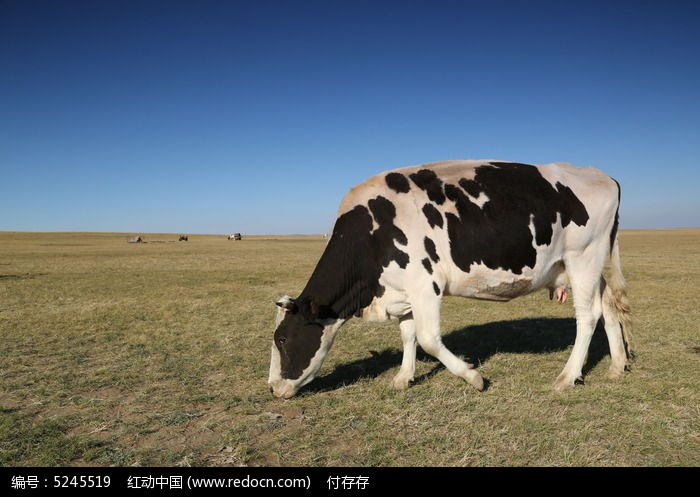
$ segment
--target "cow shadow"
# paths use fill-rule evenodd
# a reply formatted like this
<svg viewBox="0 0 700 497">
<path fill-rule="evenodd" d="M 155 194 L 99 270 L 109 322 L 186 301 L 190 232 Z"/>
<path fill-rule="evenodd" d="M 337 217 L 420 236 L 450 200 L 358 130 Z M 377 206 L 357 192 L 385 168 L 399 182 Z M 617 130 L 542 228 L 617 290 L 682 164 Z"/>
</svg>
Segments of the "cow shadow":
<svg viewBox="0 0 700 497">
<path fill-rule="evenodd" d="M 452 331 L 443 336 L 443 343 L 455 354 L 477 366 L 484 364 L 496 353 L 510 353 L 545 354 L 564 351 L 573 345 L 575 337 L 575 318 L 530 318 L 517 320 L 493 322 L 481 325 L 469 326 Z M 372 356 L 337 366 L 332 372 L 316 379 L 302 389 L 301 393 L 315 393 L 333 390 L 356 383 L 364 379 L 376 378 L 387 371 L 400 365 L 403 355 L 402 350 L 391 347 L 380 352 L 369 351 Z M 593 368 L 610 352 L 602 323 L 598 323 L 589 350 L 588 358 L 583 370 L 584 376 Z M 425 353 L 418 346 L 417 361 L 435 363 L 430 371 L 415 378 L 414 385 L 423 382 L 445 367 L 433 357 Z M 488 379 L 484 380 L 487 389 L 489 384 Z"/>
</svg>

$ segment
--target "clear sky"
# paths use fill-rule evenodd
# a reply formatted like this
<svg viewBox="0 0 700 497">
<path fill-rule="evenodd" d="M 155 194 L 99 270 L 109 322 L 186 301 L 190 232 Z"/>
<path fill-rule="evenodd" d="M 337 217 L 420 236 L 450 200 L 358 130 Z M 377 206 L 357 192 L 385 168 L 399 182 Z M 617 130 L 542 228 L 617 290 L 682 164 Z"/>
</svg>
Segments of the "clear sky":
<svg viewBox="0 0 700 497">
<path fill-rule="evenodd" d="M 621 227 L 700 227 L 700 1 L 669 0 L 442 1 L 322 0 L 181 1 L 175 0 L 0 0 L 0 230 L 282 234 L 330 232 L 340 199 L 349 188 L 381 170 L 446 159 L 484 158 L 535 163 L 562 161 L 602 168 L 622 184 Z"/>
</svg>

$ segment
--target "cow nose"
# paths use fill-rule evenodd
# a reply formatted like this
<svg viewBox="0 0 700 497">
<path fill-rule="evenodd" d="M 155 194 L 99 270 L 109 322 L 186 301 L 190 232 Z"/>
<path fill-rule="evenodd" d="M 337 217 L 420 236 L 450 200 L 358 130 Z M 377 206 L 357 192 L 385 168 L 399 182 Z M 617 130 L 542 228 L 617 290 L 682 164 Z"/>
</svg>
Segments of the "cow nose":
<svg viewBox="0 0 700 497">
<path fill-rule="evenodd" d="M 288 399 L 292 397 L 296 393 L 296 389 L 292 383 L 288 380 L 277 380 L 269 383 L 270 384 L 272 393 L 275 397 L 280 398 Z"/>
</svg>

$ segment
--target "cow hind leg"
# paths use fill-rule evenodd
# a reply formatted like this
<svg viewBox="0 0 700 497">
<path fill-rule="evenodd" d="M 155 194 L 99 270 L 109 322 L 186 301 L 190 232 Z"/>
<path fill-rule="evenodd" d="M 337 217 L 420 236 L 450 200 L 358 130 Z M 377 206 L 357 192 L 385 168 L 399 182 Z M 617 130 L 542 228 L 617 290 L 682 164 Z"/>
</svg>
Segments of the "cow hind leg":
<svg viewBox="0 0 700 497">
<path fill-rule="evenodd" d="M 615 299 L 612 291 L 603 278 L 601 282 L 602 289 L 602 310 L 604 325 L 609 345 L 611 360 L 611 365 L 608 371 L 608 378 L 617 379 L 622 377 L 625 370 L 627 359 L 627 355 L 624 337 L 620 322 L 621 318 L 618 313 L 615 303 Z"/>
<path fill-rule="evenodd" d="M 567 263 L 567 270 L 569 274 L 572 286 L 576 319 L 576 338 L 571 354 L 564 368 L 555 382 L 554 388 L 560 391 L 572 387 L 578 382 L 582 381 L 582 370 L 588 355 L 588 351 L 595 327 L 603 312 L 603 307 L 600 288 L 600 272 L 594 277 L 590 277 L 591 271 L 587 270 L 587 265 L 576 266 Z M 582 271 L 577 271 L 575 267 L 581 267 Z"/>
<path fill-rule="evenodd" d="M 482 377 L 473 367 L 453 354 L 442 342 L 440 334 L 440 299 L 420 299 L 421 305 L 419 309 L 414 307 L 413 312 L 415 320 L 415 328 L 417 340 L 423 350 L 436 358 L 451 372 L 457 376 L 462 378 L 479 391 L 484 390 L 484 382 Z"/>
<path fill-rule="evenodd" d="M 393 378 L 392 385 L 395 389 L 405 389 L 409 387 L 414 378 L 415 371 L 416 351 L 416 337 L 415 322 L 412 315 L 410 314 L 401 319 L 399 324 L 403 346 L 403 357 L 401 367 L 397 375 Z"/>
</svg>

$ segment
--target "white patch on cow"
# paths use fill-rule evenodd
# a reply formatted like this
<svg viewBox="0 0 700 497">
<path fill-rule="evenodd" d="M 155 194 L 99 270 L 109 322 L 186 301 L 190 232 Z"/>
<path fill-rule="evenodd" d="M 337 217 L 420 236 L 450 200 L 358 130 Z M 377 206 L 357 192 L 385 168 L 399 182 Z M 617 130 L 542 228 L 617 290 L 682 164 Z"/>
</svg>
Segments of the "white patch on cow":
<svg viewBox="0 0 700 497">
<path fill-rule="evenodd" d="M 480 192 L 478 197 L 476 197 L 476 198 L 471 195 L 467 195 L 470 201 L 478 206 L 482 209 L 483 209 L 484 205 L 490 200 L 486 194 L 484 193 L 486 192 Z"/>
<path fill-rule="evenodd" d="M 369 322 L 379 322 L 386 321 L 389 317 L 385 307 L 381 304 L 380 300 L 376 297 L 374 297 L 371 303 L 366 307 L 362 311 L 362 319 Z"/>
<path fill-rule="evenodd" d="M 455 203 L 449 199 L 440 207 L 439 211 L 444 219 L 446 218 L 446 214 L 452 214 L 461 219 Z M 433 231 L 445 229 L 438 226 L 433 228 Z"/>
<path fill-rule="evenodd" d="M 530 220 L 529 225 L 528 227 L 532 236 L 532 244 L 535 248 L 537 246 L 536 241 L 536 229 L 534 223 L 534 214 L 530 214 Z"/>
<path fill-rule="evenodd" d="M 521 274 L 516 274 L 509 270 L 497 269 L 490 268 L 483 264 L 471 264 L 469 273 L 457 272 L 449 279 L 445 292 L 450 295 L 496 301 L 507 301 L 519 296 L 525 295 L 537 289 L 534 280 L 534 271 L 526 267 Z"/>
<path fill-rule="evenodd" d="M 381 297 L 374 297 L 370 305 L 362 310 L 362 319 L 369 322 L 378 322 L 385 321 L 391 318 L 400 318 L 411 312 L 411 307 L 404 292 L 396 291 L 393 287 L 385 286 L 385 290 Z"/>
<path fill-rule="evenodd" d="M 290 296 L 285 296 L 277 302 L 277 310 L 275 318 L 275 325 L 277 328 L 284 318 L 288 311 L 288 310 L 285 306 L 292 303 L 293 301 Z"/>
<path fill-rule="evenodd" d="M 268 379 L 268 383 L 270 384 L 274 381 L 281 380 L 281 360 L 279 352 L 273 340 L 272 344 L 271 357 L 270 367 Z"/>
<path fill-rule="evenodd" d="M 407 244 L 403 244 L 399 241 L 395 239 L 393 241 L 395 247 L 399 250 L 403 252 L 406 252 L 406 248 Z"/>
</svg>

